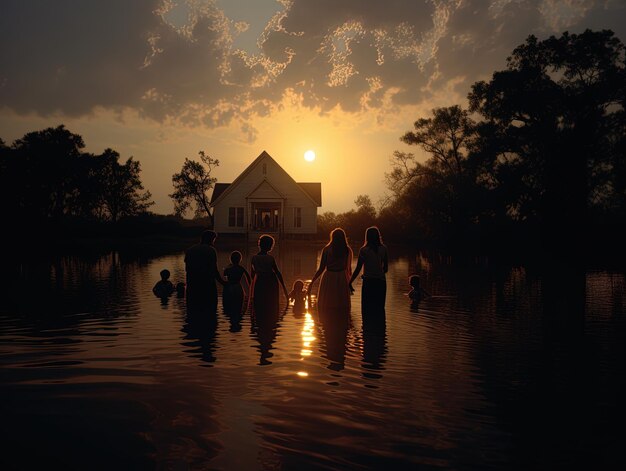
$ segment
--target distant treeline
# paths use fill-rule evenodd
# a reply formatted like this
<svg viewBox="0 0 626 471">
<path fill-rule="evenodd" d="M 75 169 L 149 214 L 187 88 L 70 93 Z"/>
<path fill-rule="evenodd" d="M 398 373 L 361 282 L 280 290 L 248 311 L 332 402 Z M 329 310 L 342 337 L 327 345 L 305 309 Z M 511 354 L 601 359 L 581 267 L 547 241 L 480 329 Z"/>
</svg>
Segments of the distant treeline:
<svg viewBox="0 0 626 471">
<path fill-rule="evenodd" d="M 140 163 L 131 157 L 121 163 L 119 153 L 109 148 L 100 154 L 83 152 L 85 145 L 81 136 L 73 133 L 61 126 L 28 133 L 8 146 L 0 139 L 0 204 L 5 236 L 19 240 L 34 238 L 39 240 L 62 239 L 86 237 L 103 239 L 121 237 L 151 236 L 157 234 L 196 238 L 201 229 L 210 223 L 207 218 L 189 222 L 178 216 L 164 216 L 151 213 L 147 210 L 152 204 L 150 192 L 145 190 L 140 178 Z"/>
<path fill-rule="evenodd" d="M 112 149 L 106 149 L 101 155 L 82 152 L 85 145 L 81 136 L 72 133 L 62 125 L 57 127 L 28 133 L 8 147 L 0 140 L 0 203 L 4 217 L 11 221 L 29 222 L 33 224 L 61 223 L 73 220 L 116 222 L 123 217 L 136 215 L 146 211 L 152 203 L 150 193 L 144 189 L 140 179 L 140 164 L 131 157 L 126 162 L 120 163 L 120 155 Z"/>
<path fill-rule="evenodd" d="M 626 81 L 624 44 L 610 31 L 586 31 L 581 34 L 565 34 L 540 41 L 532 36 L 512 52 L 505 70 L 495 72 L 490 80 L 474 83 L 469 94 L 467 110 L 457 106 L 433 109 L 431 116 L 416 120 L 413 129 L 402 136 L 400 140 L 423 151 L 419 159 L 413 153 L 395 152 L 387 179 L 389 196 L 378 212 L 364 195 L 357 197 L 357 210 L 342 214 L 325 213 L 320 216 L 320 236 L 336 225 L 345 226 L 351 236 L 361 240 L 365 224 L 377 223 L 388 239 L 419 241 L 424 244 L 489 248 L 501 246 L 512 252 L 524 247 L 539 247 L 549 250 L 593 250 L 592 244 L 614 248 L 622 246 L 626 232 Z"/>
</svg>

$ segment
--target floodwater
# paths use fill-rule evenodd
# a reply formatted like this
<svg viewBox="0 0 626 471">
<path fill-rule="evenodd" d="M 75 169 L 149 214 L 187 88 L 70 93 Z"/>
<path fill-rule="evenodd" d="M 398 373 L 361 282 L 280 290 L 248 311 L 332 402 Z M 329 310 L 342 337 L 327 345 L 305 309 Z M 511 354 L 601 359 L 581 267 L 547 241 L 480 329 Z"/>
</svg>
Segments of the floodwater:
<svg viewBox="0 0 626 471">
<path fill-rule="evenodd" d="M 299 314 L 283 303 L 277 323 L 258 327 L 247 311 L 241 318 L 226 316 L 220 308 L 214 321 L 189 322 L 184 299 L 173 296 L 164 303 L 150 291 L 163 267 L 171 270 L 173 283 L 184 280 L 183 251 L 157 256 L 112 253 L 100 256 L 66 256 L 3 266 L 7 279 L 0 307 L 0 366 L 2 447 L 0 467 L 26 469 L 41 465 L 62 469 L 223 469 L 227 470 L 390 469 L 554 469 L 583 464 L 598 469 L 617 469 L 625 464 L 626 279 L 623 271 L 498 264 L 484 259 L 460 259 L 391 246 L 385 323 L 364 331 L 360 303 L 360 280 L 355 285 L 350 323 L 344 328 L 321 321 L 313 308 Z M 315 270 L 321 245 L 284 241 L 274 252 L 289 287 L 296 278 L 310 279 Z M 432 296 L 413 307 L 407 297 L 407 275 L 417 273 Z M 231 247 L 218 242 L 220 268 L 226 266 Z M 242 248 L 246 267 L 255 247 Z"/>
</svg>

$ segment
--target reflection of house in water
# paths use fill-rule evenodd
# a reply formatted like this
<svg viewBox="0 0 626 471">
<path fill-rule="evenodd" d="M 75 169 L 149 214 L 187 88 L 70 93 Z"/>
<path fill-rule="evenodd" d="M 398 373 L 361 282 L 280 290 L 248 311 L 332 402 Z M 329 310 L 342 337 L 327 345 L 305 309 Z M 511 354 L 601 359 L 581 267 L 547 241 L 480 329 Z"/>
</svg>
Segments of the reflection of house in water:
<svg viewBox="0 0 626 471">
<path fill-rule="evenodd" d="M 314 235 L 316 231 L 317 208 L 321 206 L 321 183 L 296 183 L 267 152 L 263 151 L 231 184 L 217 183 L 214 190 L 210 204 L 214 209 L 214 227 L 217 232 L 223 234 L 247 234 L 249 238 L 254 239 L 264 232 L 276 236 L 299 236 Z"/>
</svg>

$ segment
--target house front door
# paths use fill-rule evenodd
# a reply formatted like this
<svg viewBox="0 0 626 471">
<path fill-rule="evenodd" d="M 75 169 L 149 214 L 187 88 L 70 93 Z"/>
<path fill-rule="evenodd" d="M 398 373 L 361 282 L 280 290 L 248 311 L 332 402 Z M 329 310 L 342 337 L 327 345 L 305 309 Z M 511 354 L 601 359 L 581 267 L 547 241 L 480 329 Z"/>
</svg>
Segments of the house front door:
<svg viewBox="0 0 626 471">
<path fill-rule="evenodd" d="M 280 232 L 281 226 L 281 204 L 273 202 L 256 202 L 252 204 L 252 213 L 251 230 L 261 232 Z"/>
</svg>

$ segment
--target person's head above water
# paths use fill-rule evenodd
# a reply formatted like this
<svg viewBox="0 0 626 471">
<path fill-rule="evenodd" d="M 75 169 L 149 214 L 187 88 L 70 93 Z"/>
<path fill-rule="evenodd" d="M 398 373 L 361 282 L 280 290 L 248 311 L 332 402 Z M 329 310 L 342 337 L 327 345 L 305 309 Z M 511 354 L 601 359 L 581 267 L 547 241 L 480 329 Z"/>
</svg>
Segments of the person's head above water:
<svg viewBox="0 0 626 471">
<path fill-rule="evenodd" d="M 304 286 L 304 284 L 302 280 L 298 279 L 299 280 L 295 280 L 293 284 L 292 289 L 295 292 L 299 292 L 303 290 Z"/>
<path fill-rule="evenodd" d="M 258 241 L 258 245 L 261 251 L 263 251 L 268 252 L 272 250 L 274 243 L 274 238 L 269 235 L 265 234 L 261 236 L 260 237 Z"/>
<path fill-rule="evenodd" d="M 347 237 L 345 231 L 341 228 L 337 227 L 331 231 L 329 244 L 335 247 L 347 247 Z"/>
<path fill-rule="evenodd" d="M 166 269 L 164 269 L 160 271 L 160 275 L 162 280 L 168 280 L 170 277 L 170 271 Z"/>
<path fill-rule="evenodd" d="M 230 255 L 230 260 L 232 264 L 237 265 L 239 264 L 242 258 L 242 256 L 241 252 L 237 251 L 233 251 Z"/>
<path fill-rule="evenodd" d="M 419 288 L 420 282 L 420 277 L 417 275 L 411 275 L 409 278 L 409 285 L 414 288 Z"/>
<path fill-rule="evenodd" d="M 217 233 L 211 230 L 206 230 L 204 231 L 203 231 L 201 236 L 201 240 L 203 244 L 213 244 L 217 236 Z"/>
<path fill-rule="evenodd" d="M 379 230 L 377 226 L 370 226 L 365 233 L 365 243 L 364 245 L 376 248 L 382 245 L 382 238 Z"/>
</svg>

